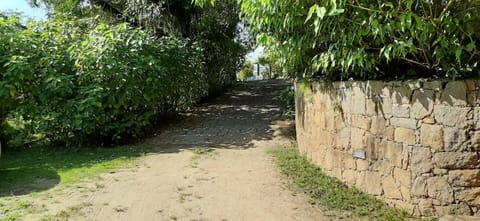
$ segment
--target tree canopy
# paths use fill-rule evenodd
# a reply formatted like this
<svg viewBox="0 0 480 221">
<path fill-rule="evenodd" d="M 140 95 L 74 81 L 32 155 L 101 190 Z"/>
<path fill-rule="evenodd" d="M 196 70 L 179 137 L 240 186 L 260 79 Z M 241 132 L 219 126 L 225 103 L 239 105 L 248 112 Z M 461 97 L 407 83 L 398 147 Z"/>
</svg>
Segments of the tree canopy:
<svg viewBox="0 0 480 221">
<path fill-rule="evenodd" d="M 366 79 L 388 79 L 425 77 L 430 78 L 462 78 L 479 76 L 480 45 L 480 0 L 435 0 L 431 1 L 417 0 L 392 1 L 354 0 L 327 0 L 307 1 L 285 0 L 237 0 L 241 6 L 241 16 L 247 20 L 253 35 L 255 35 L 259 44 L 265 46 L 267 52 L 275 56 L 276 60 L 291 77 L 339 79 L 355 78 Z M 196 0 L 197 4 L 204 5 L 207 0 Z"/>
</svg>

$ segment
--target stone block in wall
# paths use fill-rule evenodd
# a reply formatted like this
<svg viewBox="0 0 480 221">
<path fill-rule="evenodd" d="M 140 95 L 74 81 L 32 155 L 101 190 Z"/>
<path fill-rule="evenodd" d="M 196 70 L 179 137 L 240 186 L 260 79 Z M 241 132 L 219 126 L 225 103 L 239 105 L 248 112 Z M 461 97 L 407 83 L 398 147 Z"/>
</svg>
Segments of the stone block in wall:
<svg viewBox="0 0 480 221">
<path fill-rule="evenodd" d="M 347 89 L 343 89 L 345 90 L 339 91 L 340 95 L 337 95 L 336 98 L 337 102 L 341 103 L 340 104 L 341 109 L 344 114 L 347 115 L 351 114 L 352 112 L 353 107 L 352 106 L 352 99 L 351 94 L 352 94 L 351 90 Z"/>
<path fill-rule="evenodd" d="M 354 160 L 356 161 L 356 169 L 359 171 L 364 171 L 368 170 L 370 165 L 368 161 L 366 160 L 358 159 Z"/>
<path fill-rule="evenodd" d="M 346 150 L 349 148 L 350 144 L 350 128 L 345 127 L 345 128 L 342 129 L 337 131 L 337 133 L 335 133 L 335 138 L 334 136 L 336 148 Z"/>
<path fill-rule="evenodd" d="M 423 84 L 423 80 L 411 80 L 406 82 L 408 87 L 409 88 L 413 90 L 417 90 L 421 88 L 422 88 Z"/>
<path fill-rule="evenodd" d="M 386 117 L 390 116 L 392 113 L 393 100 L 392 97 L 392 88 L 387 86 L 382 89 L 382 94 L 380 95 L 382 99 L 381 100 L 381 113 Z"/>
<path fill-rule="evenodd" d="M 309 146 L 312 147 L 309 151 L 310 156 L 309 159 L 311 159 L 313 163 L 321 167 L 323 167 L 326 161 L 325 157 L 326 155 L 326 149 L 327 149 L 324 145 L 312 144 Z"/>
<path fill-rule="evenodd" d="M 352 148 L 355 149 L 363 149 L 365 145 L 365 131 L 361 129 L 355 128 L 351 128 L 350 135 L 350 139 Z"/>
<path fill-rule="evenodd" d="M 382 178 L 379 172 L 366 171 L 365 176 L 365 188 L 366 192 L 367 192 L 374 195 L 382 195 Z"/>
<path fill-rule="evenodd" d="M 402 118 L 410 118 L 410 105 L 408 104 L 400 104 L 402 105 L 397 104 L 393 104 L 392 109 L 392 115 L 393 117 Z"/>
<path fill-rule="evenodd" d="M 357 171 L 353 170 L 348 170 L 348 169 L 343 172 L 343 180 L 349 185 L 355 185 L 357 175 Z"/>
<path fill-rule="evenodd" d="M 470 142 L 471 140 L 471 145 L 476 151 L 480 150 L 480 131 L 475 131 L 473 132 L 472 132 L 470 136 L 471 136 Z"/>
<path fill-rule="evenodd" d="M 325 122 L 324 126 L 327 131 L 333 132 L 335 128 L 335 113 L 332 107 L 331 109 L 327 110 L 325 114 L 326 114 Z"/>
<path fill-rule="evenodd" d="M 401 185 L 400 187 L 400 191 L 402 195 L 402 199 L 407 202 L 410 202 L 412 200 L 411 193 L 411 188 L 410 188 L 406 186 Z"/>
<path fill-rule="evenodd" d="M 432 90 L 428 90 L 418 89 L 420 90 L 415 90 L 415 91 L 412 98 L 411 111 L 411 116 L 416 119 L 422 119 L 426 117 L 432 113 L 435 101 L 434 103 L 434 93 Z"/>
<path fill-rule="evenodd" d="M 393 176 L 398 183 L 402 186 L 404 186 L 410 189 L 412 185 L 412 179 L 411 181 L 412 176 L 410 171 L 398 168 L 395 168 L 393 172 Z"/>
<path fill-rule="evenodd" d="M 402 169 L 407 170 L 405 169 L 410 168 L 411 162 L 411 155 L 413 151 L 413 146 L 408 146 L 407 144 L 403 144 L 402 161 Z"/>
<path fill-rule="evenodd" d="M 437 215 L 445 215 L 450 214 L 457 215 L 464 214 L 462 215 L 469 214 L 469 216 L 472 212 L 468 205 L 464 203 L 457 203 L 459 204 L 454 204 L 442 206 L 435 206 L 435 211 Z"/>
<path fill-rule="evenodd" d="M 477 108 L 480 104 L 480 90 L 477 91 L 475 106 L 476 104 Z"/>
<path fill-rule="evenodd" d="M 353 157 L 352 154 L 351 156 L 348 152 L 344 152 L 342 153 L 343 157 L 342 159 L 343 163 L 343 168 L 346 169 L 356 170 L 357 169 L 356 165 L 356 161 Z"/>
<path fill-rule="evenodd" d="M 433 157 L 435 164 L 438 168 L 449 169 L 465 169 L 478 168 L 480 165 L 480 160 L 476 152 L 438 152 L 433 155 Z"/>
<path fill-rule="evenodd" d="M 398 128 L 404 128 L 413 129 L 417 129 L 417 120 L 408 118 L 398 118 L 394 117 L 390 119 L 390 123 L 393 127 Z"/>
<path fill-rule="evenodd" d="M 454 201 L 454 197 L 453 190 L 449 183 L 447 178 L 445 177 L 431 177 L 427 179 L 427 190 L 428 196 L 434 199 L 436 199 L 440 201 L 440 205 L 446 205 L 453 202 Z"/>
<path fill-rule="evenodd" d="M 337 111 L 336 111 L 334 115 L 334 119 L 333 121 L 334 127 L 334 131 L 337 131 L 342 130 L 346 127 L 344 117 L 342 113 Z"/>
<path fill-rule="evenodd" d="M 480 169 L 468 169 L 466 170 L 450 170 L 448 174 L 448 178 L 450 183 L 454 186 L 467 187 L 480 187 Z"/>
<path fill-rule="evenodd" d="M 339 179 L 343 178 L 342 177 L 343 169 L 338 167 L 335 168 L 334 167 L 331 171 L 331 174 L 330 175 Z"/>
<path fill-rule="evenodd" d="M 404 104 L 409 104 L 410 102 L 410 98 L 412 94 L 413 90 L 409 88 L 402 86 L 404 87 L 394 87 L 392 93 L 392 100 L 394 105 L 397 104 L 399 105 Z"/>
<path fill-rule="evenodd" d="M 386 121 L 382 116 L 378 116 L 376 117 L 371 117 L 371 127 L 370 129 L 371 133 L 377 136 L 380 136 L 385 135 L 386 125 Z"/>
<path fill-rule="evenodd" d="M 448 127 L 444 127 L 444 146 L 446 151 L 469 151 L 469 147 L 466 145 L 467 137 L 466 132 L 468 131 L 462 129 L 460 130 L 456 128 Z"/>
<path fill-rule="evenodd" d="M 396 142 L 400 142 L 411 145 L 414 145 L 416 142 L 415 130 L 406 128 L 396 128 L 395 130 L 394 139 Z"/>
<path fill-rule="evenodd" d="M 434 118 L 432 117 L 427 117 L 423 119 L 422 118 L 422 123 L 427 124 L 435 124 L 436 122 Z"/>
<path fill-rule="evenodd" d="M 437 151 L 441 151 L 444 149 L 444 145 L 443 130 L 442 126 L 438 125 L 423 124 L 421 127 L 421 142 L 422 146 L 427 147 L 429 147 Z"/>
<path fill-rule="evenodd" d="M 378 156 L 378 152 L 376 146 L 376 137 L 371 134 L 367 133 L 365 137 L 366 137 L 366 144 L 364 148 L 364 151 L 365 149 L 367 159 L 372 160 L 377 160 Z"/>
<path fill-rule="evenodd" d="M 368 81 L 366 86 L 366 90 L 367 92 L 368 98 L 374 98 L 383 93 L 382 92 L 382 91 L 385 85 L 385 83 L 381 81 Z"/>
<path fill-rule="evenodd" d="M 448 82 L 441 94 L 440 101 L 442 104 L 450 106 L 466 106 L 467 104 L 466 90 L 467 91 L 466 85 L 464 81 L 450 81 L 452 82 Z"/>
<path fill-rule="evenodd" d="M 323 110 L 316 110 L 315 112 L 314 110 L 312 114 L 314 115 L 313 118 L 313 124 L 317 126 L 317 127 L 319 126 L 323 128 L 325 128 L 321 126 L 325 124 L 324 123 L 326 119 L 326 115 Z"/>
<path fill-rule="evenodd" d="M 435 176 L 447 175 L 449 170 L 447 169 L 442 169 L 435 167 L 434 167 L 433 171 L 432 171 Z"/>
<path fill-rule="evenodd" d="M 443 86 L 444 82 L 438 81 L 431 81 L 429 82 L 424 82 L 423 84 L 423 88 L 426 89 L 437 91 L 441 91 L 443 88 Z"/>
<path fill-rule="evenodd" d="M 358 128 L 368 131 L 370 130 L 370 126 L 372 121 L 370 117 L 368 117 L 360 115 L 353 115 L 351 119 L 351 125 Z"/>
<path fill-rule="evenodd" d="M 340 163 L 337 158 L 336 151 L 331 148 L 326 148 L 325 152 L 325 156 L 324 161 L 322 164 L 322 169 L 323 169 L 328 171 L 333 169 L 334 168 L 339 167 L 339 163 Z"/>
<path fill-rule="evenodd" d="M 352 95 L 351 93 L 352 98 L 351 103 L 352 101 L 351 112 L 351 113 L 361 115 L 365 115 L 366 113 L 366 101 L 367 97 L 363 89 L 361 89 L 358 85 L 354 85 L 352 89 Z"/>
<path fill-rule="evenodd" d="M 355 184 L 360 190 L 365 191 L 366 191 L 366 171 L 357 171 L 356 180 L 355 179 Z"/>
<path fill-rule="evenodd" d="M 412 195 L 415 197 L 425 197 L 428 195 L 427 190 L 427 178 L 429 177 L 423 176 L 417 176 L 413 182 L 412 189 Z"/>
<path fill-rule="evenodd" d="M 407 170 L 404 170 L 399 168 L 395 168 L 394 171 L 394 176 L 393 176 L 400 188 L 399 189 L 403 200 L 408 202 L 411 201 L 412 197 L 412 189 L 411 172 Z"/>
<path fill-rule="evenodd" d="M 381 137 L 377 137 L 375 140 L 375 150 L 378 158 L 382 159 L 385 154 L 385 152 L 387 148 L 387 141 L 388 139 Z"/>
<path fill-rule="evenodd" d="M 403 151 L 403 145 L 399 143 L 396 143 L 392 141 L 388 141 L 387 144 L 386 151 L 385 149 L 384 155 L 385 159 L 393 165 L 400 168 L 402 167 Z"/>
<path fill-rule="evenodd" d="M 371 99 L 367 99 L 365 104 L 366 106 L 366 116 L 376 116 L 380 111 L 380 107 L 381 103 L 377 102 L 378 100 Z"/>
<path fill-rule="evenodd" d="M 328 146 L 332 146 L 334 139 L 333 135 L 329 132 L 330 131 L 319 129 L 321 130 L 318 130 L 317 134 L 315 134 L 313 139 L 314 139 L 320 144 L 322 144 Z"/>
<path fill-rule="evenodd" d="M 416 174 L 421 174 L 431 172 L 434 166 L 434 165 L 431 159 L 432 155 L 429 148 L 418 147 L 414 147 L 412 153 L 411 158 L 411 162 L 410 167 L 412 172 Z"/>
<path fill-rule="evenodd" d="M 471 111 L 471 108 L 467 107 L 459 107 L 449 106 L 439 105 L 434 107 L 434 117 L 437 122 L 445 126 L 461 128 L 466 128 L 468 124 L 467 124 L 469 116 L 469 112 Z"/>
<path fill-rule="evenodd" d="M 385 135 L 388 140 L 394 140 L 394 136 L 395 128 L 393 127 L 387 127 L 385 130 Z"/>
<path fill-rule="evenodd" d="M 477 99 L 478 93 L 475 91 L 470 91 L 468 92 L 467 93 L 467 103 L 469 106 L 473 106 L 477 104 Z"/>
<path fill-rule="evenodd" d="M 475 187 L 477 188 L 473 188 L 465 190 L 460 192 L 458 199 L 465 202 L 469 205 L 474 206 L 480 206 L 480 187 Z"/>
<path fill-rule="evenodd" d="M 392 199 L 402 199 L 402 195 L 400 191 L 399 190 L 400 188 L 395 181 L 395 179 L 391 176 L 385 176 L 382 181 L 383 191 L 385 195 L 385 197 Z"/>
<path fill-rule="evenodd" d="M 478 87 L 477 82 L 476 80 L 465 80 L 466 87 L 468 91 L 474 91 L 479 89 L 479 85 Z"/>
<path fill-rule="evenodd" d="M 435 209 L 433 205 L 433 200 L 429 199 L 419 199 L 418 202 L 418 213 L 415 215 L 422 216 L 427 216 L 432 215 L 435 213 Z"/>
<path fill-rule="evenodd" d="M 480 108 L 478 107 L 476 108 L 474 108 L 473 115 L 474 113 L 474 118 L 473 122 L 474 122 L 473 126 L 476 130 L 480 130 Z M 479 92 L 479 98 L 480 96 L 480 90 Z M 479 101 L 480 103 L 480 100 Z"/>
<path fill-rule="evenodd" d="M 392 176 L 393 174 L 393 170 L 394 166 L 387 161 L 385 160 L 377 160 L 373 162 L 371 166 L 371 171 L 379 172 L 379 173 L 383 175 Z"/>
</svg>

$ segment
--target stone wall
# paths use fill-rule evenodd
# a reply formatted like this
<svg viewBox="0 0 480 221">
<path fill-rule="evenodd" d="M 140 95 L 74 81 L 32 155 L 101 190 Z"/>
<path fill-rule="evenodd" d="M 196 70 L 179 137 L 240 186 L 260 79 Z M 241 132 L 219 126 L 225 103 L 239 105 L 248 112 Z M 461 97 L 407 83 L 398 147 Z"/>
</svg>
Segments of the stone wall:
<svg viewBox="0 0 480 221">
<path fill-rule="evenodd" d="M 447 214 L 480 215 L 480 80 L 442 82 L 438 81 L 428 82 L 419 80 L 412 82 L 384 82 L 374 81 L 360 82 L 356 81 L 306 84 L 296 83 L 296 112 L 297 136 L 300 152 L 304 154 L 327 173 L 340 179 L 346 183 L 385 200 L 389 204 L 401 207 L 416 215 Z"/>
</svg>

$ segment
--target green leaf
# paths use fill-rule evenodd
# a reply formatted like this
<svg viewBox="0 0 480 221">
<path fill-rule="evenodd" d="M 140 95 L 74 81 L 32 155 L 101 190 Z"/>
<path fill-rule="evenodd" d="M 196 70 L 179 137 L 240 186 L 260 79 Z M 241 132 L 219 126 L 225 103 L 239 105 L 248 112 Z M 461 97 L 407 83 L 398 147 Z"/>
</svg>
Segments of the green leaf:
<svg viewBox="0 0 480 221">
<path fill-rule="evenodd" d="M 461 47 L 460 47 L 456 49 L 455 54 L 457 61 L 460 62 L 461 60 L 462 51 L 463 51 Z"/>
<path fill-rule="evenodd" d="M 471 42 L 464 48 L 469 52 L 471 52 L 476 49 L 476 47 L 475 42 Z"/>
<path fill-rule="evenodd" d="M 311 6 L 308 13 L 307 17 L 305 21 L 305 23 L 309 21 L 312 17 L 312 16 L 315 12 L 317 7 L 319 6 L 315 4 L 316 5 Z"/>
<path fill-rule="evenodd" d="M 327 11 L 325 7 L 317 7 L 316 13 L 319 18 L 322 19 L 324 18 Z"/>
</svg>

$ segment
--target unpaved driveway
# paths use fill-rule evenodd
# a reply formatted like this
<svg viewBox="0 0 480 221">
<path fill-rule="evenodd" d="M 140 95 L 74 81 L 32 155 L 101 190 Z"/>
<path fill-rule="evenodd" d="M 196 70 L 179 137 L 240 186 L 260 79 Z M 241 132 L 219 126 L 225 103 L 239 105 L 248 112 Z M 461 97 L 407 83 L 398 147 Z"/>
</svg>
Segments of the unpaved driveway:
<svg viewBox="0 0 480 221">
<path fill-rule="evenodd" d="M 266 152 L 272 148 L 277 148 L 290 143 L 288 136 L 292 136 L 292 126 L 287 122 L 277 121 L 280 117 L 281 111 L 276 98 L 279 92 L 286 84 L 282 81 L 250 82 L 238 87 L 219 98 L 184 114 L 183 120 L 145 142 L 156 150 L 142 159 L 134 170 L 130 168 L 102 176 L 101 182 L 102 188 L 80 195 L 71 190 L 63 200 L 83 205 L 73 218 L 75 220 L 229 220 L 261 221 L 320 220 L 328 220 L 319 209 L 309 204 L 306 196 L 286 189 L 271 156 Z"/>
</svg>

